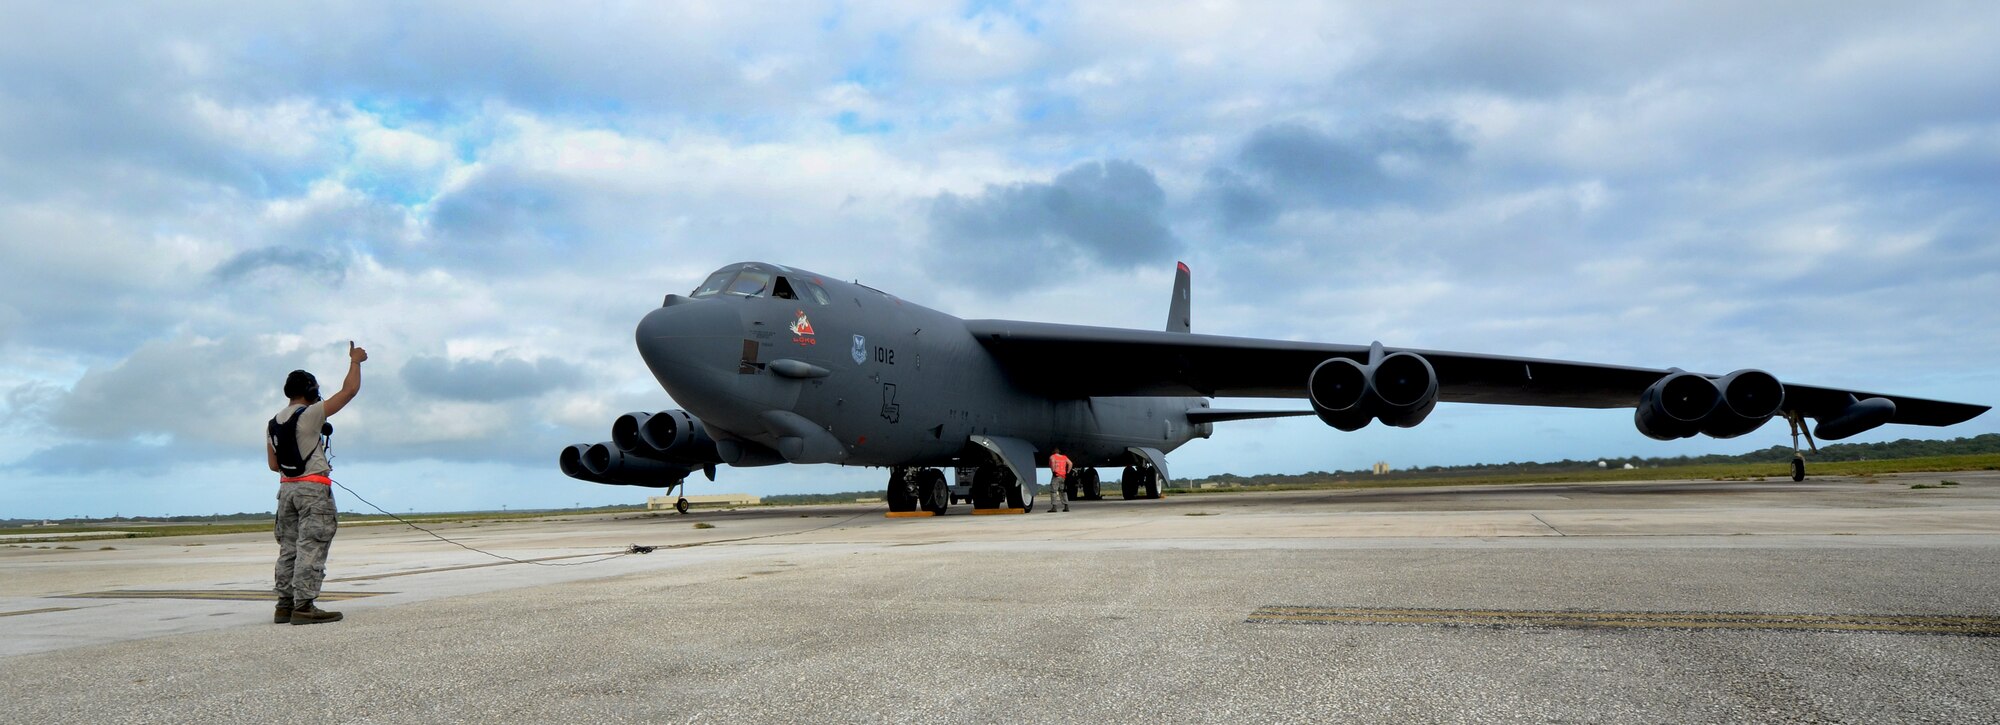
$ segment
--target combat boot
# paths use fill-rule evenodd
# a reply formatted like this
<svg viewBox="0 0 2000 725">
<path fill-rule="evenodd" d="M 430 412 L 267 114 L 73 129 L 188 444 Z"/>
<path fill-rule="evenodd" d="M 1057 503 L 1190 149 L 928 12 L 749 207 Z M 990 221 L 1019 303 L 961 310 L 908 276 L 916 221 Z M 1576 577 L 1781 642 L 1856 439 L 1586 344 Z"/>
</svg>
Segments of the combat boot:
<svg viewBox="0 0 2000 725">
<path fill-rule="evenodd" d="M 289 622 L 293 625 L 313 624 L 340 621 L 343 617 L 342 613 L 318 609 L 312 602 L 308 601 L 294 608 L 291 612 Z"/>
<path fill-rule="evenodd" d="M 289 599 L 283 599 L 278 601 L 275 608 L 273 622 L 280 624 L 290 623 L 293 610 L 293 601 Z"/>
</svg>

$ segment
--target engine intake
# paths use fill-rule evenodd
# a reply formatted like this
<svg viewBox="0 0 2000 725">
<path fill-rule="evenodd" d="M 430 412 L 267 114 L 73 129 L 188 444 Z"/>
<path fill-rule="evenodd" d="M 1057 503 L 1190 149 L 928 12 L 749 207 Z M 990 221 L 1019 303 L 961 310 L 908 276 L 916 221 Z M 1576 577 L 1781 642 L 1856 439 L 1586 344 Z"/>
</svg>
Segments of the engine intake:
<svg viewBox="0 0 2000 725">
<path fill-rule="evenodd" d="M 628 455 L 607 441 L 586 446 L 580 455 L 581 463 L 586 472 L 601 480 L 595 482 L 663 488 L 676 485 L 693 471 L 694 467 L 676 463 Z M 576 446 L 565 450 L 564 459 Z"/>
<path fill-rule="evenodd" d="M 1426 359 L 1414 353 L 1398 352 L 1381 357 L 1368 366 L 1346 358 L 1330 358 L 1315 368 L 1308 380 L 1309 397 L 1315 411 L 1324 423 L 1343 431 L 1357 431 L 1376 419 L 1393 427 L 1413 427 L 1422 422 L 1435 407 L 1439 393 L 1435 370 Z"/>
<path fill-rule="evenodd" d="M 619 451 L 634 456 L 673 463 L 689 464 L 699 467 L 723 462 L 716 449 L 716 443 L 707 433 L 701 421 L 683 410 L 671 409 L 655 413 L 633 412 L 620 416 L 612 425 L 612 442 Z"/>
<path fill-rule="evenodd" d="M 1674 440 L 1702 434 L 1717 438 L 1732 438 L 1754 431 L 1779 412 L 1784 402 L 1784 388 L 1775 377 L 1761 370 L 1739 370 L 1717 379 L 1676 369 L 1643 391 L 1635 413 L 1635 425 L 1641 433 L 1657 440 Z"/>
</svg>

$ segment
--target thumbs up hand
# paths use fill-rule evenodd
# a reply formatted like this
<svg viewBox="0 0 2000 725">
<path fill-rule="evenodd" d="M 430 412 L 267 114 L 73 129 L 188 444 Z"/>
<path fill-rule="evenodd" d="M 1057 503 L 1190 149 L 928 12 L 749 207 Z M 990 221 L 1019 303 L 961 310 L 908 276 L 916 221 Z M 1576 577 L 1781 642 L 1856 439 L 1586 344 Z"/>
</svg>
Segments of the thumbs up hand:
<svg viewBox="0 0 2000 725">
<path fill-rule="evenodd" d="M 360 363 L 368 360 L 368 355 L 365 349 L 358 347 L 350 340 L 349 358 L 351 363 Z"/>
</svg>

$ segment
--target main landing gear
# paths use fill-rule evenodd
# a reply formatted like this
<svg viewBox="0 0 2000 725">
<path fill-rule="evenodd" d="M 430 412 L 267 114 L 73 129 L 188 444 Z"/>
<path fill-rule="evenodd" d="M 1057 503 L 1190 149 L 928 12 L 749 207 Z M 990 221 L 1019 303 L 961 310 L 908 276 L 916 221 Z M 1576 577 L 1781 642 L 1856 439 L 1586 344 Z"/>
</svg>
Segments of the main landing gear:
<svg viewBox="0 0 2000 725">
<path fill-rule="evenodd" d="M 1065 497 L 1069 500 L 1102 500 L 1102 495 L 1099 474 L 1095 468 L 1077 468 L 1065 481 Z"/>
<path fill-rule="evenodd" d="M 892 469 L 886 489 L 886 498 L 891 512 L 912 512 L 920 509 L 942 516 L 947 510 L 951 501 L 950 491 L 942 471 L 935 468 L 896 467 Z"/>
<path fill-rule="evenodd" d="M 1799 448 L 1799 441 L 1802 433 L 1813 452 L 1817 452 L 1816 443 L 1803 420 L 1803 416 L 1794 411 L 1787 411 L 1783 414 L 1791 427 L 1792 439 L 1792 445 L 1795 455 L 1791 463 L 1792 481 L 1801 482 L 1806 478 L 1806 467 L 1803 453 Z"/>
<path fill-rule="evenodd" d="M 975 510 L 987 510 L 1007 508 L 1025 509 L 1028 503 L 1022 499 L 1021 487 L 1011 470 L 1006 465 L 982 465 L 973 470 L 972 499 Z"/>
<path fill-rule="evenodd" d="M 1123 499 L 1128 500 L 1139 498 L 1156 499 L 1160 498 L 1160 473 L 1149 465 L 1141 463 L 1125 466 L 1121 476 L 1121 484 Z"/>
</svg>

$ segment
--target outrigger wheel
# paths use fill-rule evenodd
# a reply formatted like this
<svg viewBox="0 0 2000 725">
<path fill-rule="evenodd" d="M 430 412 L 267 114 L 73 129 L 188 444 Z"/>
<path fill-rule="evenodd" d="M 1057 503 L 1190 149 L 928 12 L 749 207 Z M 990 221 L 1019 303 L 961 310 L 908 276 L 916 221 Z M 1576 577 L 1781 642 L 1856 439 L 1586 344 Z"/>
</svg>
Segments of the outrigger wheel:
<svg viewBox="0 0 2000 725">
<path fill-rule="evenodd" d="M 681 514 L 687 514 L 689 509 L 689 502 L 684 496 L 678 498 L 674 505 L 675 510 Z"/>
<path fill-rule="evenodd" d="M 1803 420 L 1803 416 L 1795 411 L 1786 411 L 1784 415 L 1791 427 L 1793 445 L 1795 456 L 1791 465 L 1792 481 L 1801 482 L 1805 479 L 1806 469 L 1803 453 L 1798 446 L 1800 436 L 1803 434 L 1808 445 L 1813 451 L 1817 453 L 1817 445 Z"/>
</svg>

